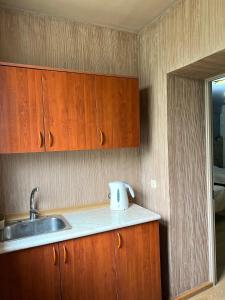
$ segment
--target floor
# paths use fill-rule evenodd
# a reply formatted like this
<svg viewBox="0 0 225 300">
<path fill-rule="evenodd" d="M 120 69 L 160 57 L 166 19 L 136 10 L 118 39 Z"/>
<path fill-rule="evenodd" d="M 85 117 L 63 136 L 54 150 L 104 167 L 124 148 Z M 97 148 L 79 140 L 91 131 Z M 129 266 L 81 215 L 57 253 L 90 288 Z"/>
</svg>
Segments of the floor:
<svg viewBox="0 0 225 300">
<path fill-rule="evenodd" d="M 217 214 L 216 219 L 216 241 L 217 247 L 216 245 L 217 257 L 217 271 L 218 281 L 217 285 L 196 296 L 191 298 L 191 300 L 225 300 L 225 216 L 218 216 Z"/>
<path fill-rule="evenodd" d="M 224 272 L 217 285 L 196 296 L 191 298 L 191 300 L 225 300 L 225 272 Z"/>
</svg>

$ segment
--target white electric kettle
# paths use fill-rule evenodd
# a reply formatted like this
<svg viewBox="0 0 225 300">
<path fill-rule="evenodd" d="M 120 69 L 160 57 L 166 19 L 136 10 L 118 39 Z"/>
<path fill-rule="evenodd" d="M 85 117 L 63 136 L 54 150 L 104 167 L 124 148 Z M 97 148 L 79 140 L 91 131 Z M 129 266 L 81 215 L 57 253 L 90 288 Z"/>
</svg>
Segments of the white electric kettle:
<svg viewBox="0 0 225 300">
<path fill-rule="evenodd" d="M 134 192 L 130 185 L 125 182 L 119 181 L 109 182 L 110 194 L 109 193 L 110 202 L 110 206 L 111 210 L 124 210 L 128 209 L 129 205 L 129 202 L 127 193 L 127 189 L 128 189 L 133 199 L 135 196 Z"/>
</svg>

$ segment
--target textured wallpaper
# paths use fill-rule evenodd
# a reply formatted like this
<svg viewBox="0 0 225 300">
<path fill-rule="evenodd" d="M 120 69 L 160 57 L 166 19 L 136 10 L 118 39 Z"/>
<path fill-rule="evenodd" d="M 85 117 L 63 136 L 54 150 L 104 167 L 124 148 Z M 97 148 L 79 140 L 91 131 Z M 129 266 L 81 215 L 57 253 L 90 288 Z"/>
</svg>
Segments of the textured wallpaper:
<svg viewBox="0 0 225 300">
<path fill-rule="evenodd" d="M 137 149 L 126 149 L 106 151 L 88 151 L 60 153 L 8 155 L 0 157 L 1 203 L 1 210 L 11 212 L 28 210 L 29 192 L 34 185 L 40 185 L 41 191 L 40 208 L 47 208 L 79 205 L 104 201 L 107 195 L 107 182 L 112 179 L 121 179 L 129 181 L 138 193 L 139 199 L 146 207 L 156 211 L 162 215 L 161 233 L 163 270 L 163 291 L 165 296 L 169 290 L 171 298 L 205 280 L 207 269 L 206 263 L 208 251 L 206 239 L 202 240 L 207 229 L 205 205 L 204 197 L 197 196 L 196 206 L 191 193 L 186 195 L 187 206 L 183 204 L 184 200 L 178 189 L 178 196 L 174 197 L 176 190 L 171 190 L 174 184 L 173 177 L 173 164 L 168 159 L 169 152 L 175 144 L 177 136 L 172 134 L 172 143 L 168 144 L 169 121 L 173 118 L 173 110 L 168 106 L 167 87 L 167 74 L 177 69 L 225 48 L 225 36 L 223 31 L 225 4 L 225 0 L 179 0 L 162 16 L 146 27 L 137 35 L 113 30 L 101 27 L 79 24 L 65 20 L 35 15 L 16 11 L 0 10 L 0 60 L 56 67 L 62 67 L 95 72 L 135 75 L 139 75 L 141 87 L 142 117 L 142 139 L 141 156 Z M 196 226 L 192 228 L 193 222 L 186 233 L 179 230 L 181 218 L 188 222 L 187 207 L 190 214 L 200 211 L 200 215 L 196 217 Z M 184 156 L 184 172 L 181 183 L 187 179 L 187 189 L 193 192 L 192 183 L 196 181 L 187 177 L 188 156 Z M 196 128 L 201 131 L 198 110 L 190 110 Z M 188 266 L 189 251 L 195 241 L 196 254 Z M 157 179 L 157 189 L 152 189 L 150 185 L 150 179 Z M 190 272 L 193 265 L 201 272 L 197 273 Z M 177 261 L 174 255 L 175 251 L 180 255 Z M 186 105 L 179 107 L 185 113 Z M 184 257 L 184 264 L 180 263 L 180 257 Z M 177 99 L 169 104 L 175 104 Z M 189 239 L 191 233 L 194 239 Z"/>
<path fill-rule="evenodd" d="M 119 149 L 117 150 L 65 152 L 57 153 L 2 155 L 0 159 L 0 211 L 9 213 L 29 211 L 29 198 L 31 190 L 34 186 L 40 186 L 40 197 L 38 205 L 42 209 L 48 209 L 83 205 L 103 202 L 107 199 L 108 191 L 108 182 L 112 180 L 126 180 L 132 185 L 137 193 L 139 201 L 141 201 L 140 164 L 139 149 Z M 37 15 L 16 10 L 0 9 L 0 60 L 11 62 L 72 69 L 99 73 L 118 74 L 137 76 L 137 65 L 138 54 L 137 34 L 122 32 L 98 26 L 84 25 L 62 19 Z"/>
<path fill-rule="evenodd" d="M 175 114 L 177 109 L 176 102 L 177 98 L 171 98 L 174 102 L 169 104 L 174 108 L 168 107 L 167 83 L 167 74 L 172 71 L 185 66 L 218 51 L 225 49 L 225 36 L 222 29 L 225 25 L 224 15 L 225 5 L 225 0 L 179 0 L 160 17 L 143 29 L 139 35 L 140 42 L 139 61 L 139 72 L 142 100 L 145 104 L 145 117 L 141 119 L 144 123 L 142 135 L 143 146 L 141 150 L 141 168 L 143 201 L 146 207 L 155 210 L 161 214 L 163 219 L 162 234 L 162 257 L 164 269 L 163 274 L 163 291 L 165 296 L 169 290 L 171 298 L 207 280 L 208 263 L 207 265 L 208 246 L 206 234 L 207 226 L 206 200 L 204 187 L 205 177 L 199 178 L 199 173 L 204 175 L 205 166 L 199 154 L 200 149 L 194 153 L 198 157 L 190 161 L 188 152 L 193 148 L 176 148 L 178 135 L 169 132 L 168 122 L 179 116 Z M 193 126 L 189 136 L 187 131 L 185 137 L 189 142 L 200 138 L 201 144 L 194 144 L 198 147 L 204 147 L 204 142 L 200 133 L 201 122 L 204 122 L 198 108 L 194 110 L 183 103 L 179 109 L 181 114 L 191 113 L 189 120 Z M 183 154 L 183 165 L 179 166 L 177 161 L 168 161 L 168 148 L 171 152 L 181 149 L 188 155 Z M 157 179 L 157 189 L 151 189 L 150 184 L 151 177 Z M 186 179 L 188 184 L 182 191 L 191 191 L 184 196 L 180 193 L 180 185 L 184 185 Z M 176 183 L 173 171 L 176 166 L 181 178 Z M 181 232 L 181 222 L 188 223 L 190 221 L 188 230 Z M 194 161 L 199 158 L 200 171 L 195 173 Z M 174 91 L 182 94 L 184 86 L 183 82 L 180 92 L 177 84 Z M 195 253 L 190 261 L 190 250 L 195 247 Z M 191 105 L 197 104 L 195 96 L 190 103 L 186 100 Z M 202 195 L 197 194 L 193 197 L 195 191 L 202 190 Z M 187 174 L 187 168 L 193 176 L 192 180 Z M 168 141 L 168 134 L 172 135 L 172 140 Z M 167 250 L 166 245 L 167 238 L 169 242 Z M 200 135 L 196 139 L 195 133 Z M 200 190 L 197 186 L 199 180 Z M 180 158 L 182 153 L 177 153 Z M 165 258 L 169 255 L 169 261 Z"/>
</svg>

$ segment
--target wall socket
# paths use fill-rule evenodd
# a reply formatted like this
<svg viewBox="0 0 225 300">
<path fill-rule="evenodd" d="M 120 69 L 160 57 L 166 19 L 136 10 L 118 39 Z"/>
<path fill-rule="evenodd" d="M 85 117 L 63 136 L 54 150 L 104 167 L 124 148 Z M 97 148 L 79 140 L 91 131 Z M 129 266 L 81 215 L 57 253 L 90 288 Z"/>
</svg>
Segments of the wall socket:
<svg viewBox="0 0 225 300">
<path fill-rule="evenodd" d="M 157 187 L 157 183 L 156 179 L 151 179 L 151 187 L 152 189 L 156 189 Z"/>
</svg>

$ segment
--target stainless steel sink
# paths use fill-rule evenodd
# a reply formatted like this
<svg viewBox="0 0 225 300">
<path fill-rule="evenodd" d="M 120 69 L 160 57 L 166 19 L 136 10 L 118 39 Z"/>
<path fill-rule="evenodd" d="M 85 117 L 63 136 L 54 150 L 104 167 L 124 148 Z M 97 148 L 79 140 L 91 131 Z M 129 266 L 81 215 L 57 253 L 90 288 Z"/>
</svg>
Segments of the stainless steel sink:
<svg viewBox="0 0 225 300">
<path fill-rule="evenodd" d="M 39 218 L 32 220 L 28 219 L 9 223 L 6 223 L 4 229 L 0 231 L 0 242 L 18 239 L 42 234 L 58 232 L 59 231 L 70 229 L 72 228 L 66 219 L 62 216 L 58 215 L 57 215 L 52 216 L 40 217 Z"/>
</svg>

